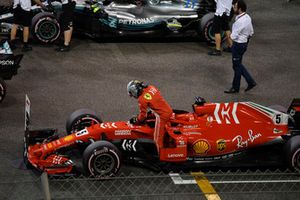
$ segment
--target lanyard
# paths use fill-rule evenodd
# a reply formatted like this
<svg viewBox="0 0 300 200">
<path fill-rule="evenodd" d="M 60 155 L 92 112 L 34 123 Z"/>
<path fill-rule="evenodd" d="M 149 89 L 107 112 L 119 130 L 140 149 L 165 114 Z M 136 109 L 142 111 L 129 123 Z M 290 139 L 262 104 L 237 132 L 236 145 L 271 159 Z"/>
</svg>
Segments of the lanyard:
<svg viewBox="0 0 300 200">
<path fill-rule="evenodd" d="M 245 16 L 246 12 L 242 13 L 241 15 L 237 16 L 237 19 L 236 17 L 235 22 L 244 16 Z"/>
</svg>

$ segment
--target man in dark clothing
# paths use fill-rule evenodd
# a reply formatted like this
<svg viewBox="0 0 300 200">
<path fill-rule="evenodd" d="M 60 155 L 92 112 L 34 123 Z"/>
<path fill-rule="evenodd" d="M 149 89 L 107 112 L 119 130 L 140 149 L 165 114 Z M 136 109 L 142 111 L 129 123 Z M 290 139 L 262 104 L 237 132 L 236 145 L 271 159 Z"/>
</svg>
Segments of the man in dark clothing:
<svg viewBox="0 0 300 200">
<path fill-rule="evenodd" d="M 63 12 L 61 16 L 60 21 L 62 29 L 64 32 L 64 42 L 59 48 L 55 49 L 60 52 L 66 52 L 70 50 L 70 43 L 72 35 L 73 29 L 73 21 L 74 11 L 76 4 L 75 0 L 62 0 L 62 10 Z"/>
<path fill-rule="evenodd" d="M 232 60 L 234 72 L 234 76 L 232 86 L 229 90 L 223 91 L 226 93 L 238 93 L 240 88 L 241 75 L 243 76 L 248 84 L 248 86 L 245 90 L 246 92 L 250 90 L 257 85 L 256 83 L 245 67 L 242 63 L 243 56 L 247 49 L 249 38 L 254 34 L 251 18 L 246 12 L 247 7 L 245 2 L 242 0 L 238 0 L 234 7 L 234 11 L 237 15 L 233 24 L 231 37 L 233 41 L 232 52 Z"/>
<path fill-rule="evenodd" d="M 229 23 L 230 19 L 230 14 L 233 0 L 215 0 L 216 4 L 216 11 L 214 16 L 212 29 L 215 34 L 215 49 L 212 51 L 208 53 L 208 55 L 215 56 L 221 56 L 221 45 L 222 41 L 221 32 L 222 30 L 225 31 L 227 44 L 228 45 L 228 49 L 230 49 L 232 45 L 232 41 L 230 37 L 231 32 L 230 31 Z"/>
</svg>

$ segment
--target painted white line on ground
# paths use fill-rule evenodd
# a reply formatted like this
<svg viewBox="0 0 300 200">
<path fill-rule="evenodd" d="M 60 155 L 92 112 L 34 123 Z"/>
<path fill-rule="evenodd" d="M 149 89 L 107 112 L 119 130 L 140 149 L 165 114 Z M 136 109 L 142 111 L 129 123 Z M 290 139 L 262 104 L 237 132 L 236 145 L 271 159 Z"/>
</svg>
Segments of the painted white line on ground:
<svg viewBox="0 0 300 200">
<path fill-rule="evenodd" d="M 183 180 L 181 176 L 177 173 L 169 173 L 169 175 L 171 178 L 174 184 L 180 185 L 181 184 L 197 184 L 196 181 L 197 180 L 192 179 L 194 180 Z"/>
<path fill-rule="evenodd" d="M 300 180 L 237 180 L 235 181 L 210 181 L 211 184 L 237 184 L 254 183 L 300 183 Z M 197 184 L 196 180 L 192 179 L 185 180 L 177 173 L 169 173 L 169 175 L 171 178 L 174 184 L 179 185 Z"/>
</svg>

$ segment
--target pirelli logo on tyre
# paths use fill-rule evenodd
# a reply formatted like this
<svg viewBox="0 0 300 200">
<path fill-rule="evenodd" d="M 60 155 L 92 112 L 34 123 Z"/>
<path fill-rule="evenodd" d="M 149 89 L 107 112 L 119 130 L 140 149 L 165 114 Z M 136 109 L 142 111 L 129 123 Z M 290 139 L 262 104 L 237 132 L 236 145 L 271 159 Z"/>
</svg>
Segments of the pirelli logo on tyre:
<svg viewBox="0 0 300 200">
<path fill-rule="evenodd" d="M 211 148 L 209 142 L 205 140 L 202 139 L 197 141 L 193 144 L 193 149 L 196 154 L 206 154 L 210 149 Z"/>
<path fill-rule="evenodd" d="M 218 151 L 222 151 L 226 149 L 226 140 L 222 139 L 220 139 L 216 141 L 217 145 L 217 149 Z"/>
</svg>

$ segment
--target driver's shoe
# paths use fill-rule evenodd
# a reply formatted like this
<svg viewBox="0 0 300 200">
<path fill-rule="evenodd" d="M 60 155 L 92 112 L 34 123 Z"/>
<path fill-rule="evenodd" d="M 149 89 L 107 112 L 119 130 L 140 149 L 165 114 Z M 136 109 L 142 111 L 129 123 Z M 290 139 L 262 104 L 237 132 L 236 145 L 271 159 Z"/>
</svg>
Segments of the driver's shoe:
<svg viewBox="0 0 300 200">
<path fill-rule="evenodd" d="M 222 54 L 221 50 L 213 49 L 215 50 L 213 50 L 210 52 L 208 52 L 208 55 L 213 56 L 221 56 Z"/>
<path fill-rule="evenodd" d="M 56 49 L 56 51 L 61 52 L 68 52 L 70 50 L 70 46 L 68 45 L 69 46 L 64 45 L 60 46 L 60 47 Z"/>
<path fill-rule="evenodd" d="M 32 51 L 32 48 L 28 43 L 24 43 L 24 45 L 22 49 L 22 52 Z"/>
</svg>

